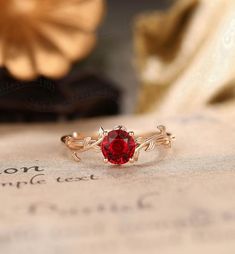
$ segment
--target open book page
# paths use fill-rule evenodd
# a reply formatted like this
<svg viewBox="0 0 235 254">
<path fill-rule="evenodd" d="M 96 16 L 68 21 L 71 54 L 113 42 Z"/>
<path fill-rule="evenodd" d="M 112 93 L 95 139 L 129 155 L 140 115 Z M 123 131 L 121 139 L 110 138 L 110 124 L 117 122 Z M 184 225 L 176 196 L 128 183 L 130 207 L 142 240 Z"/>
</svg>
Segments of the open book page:
<svg viewBox="0 0 235 254">
<path fill-rule="evenodd" d="M 151 115 L 138 117 L 102 118 L 67 124 L 29 125 L 1 125 L 0 130 L 0 200 L 1 204 L 0 215 L 0 248 L 2 254 L 49 253 L 63 254 L 92 253 L 112 254 L 139 253 L 183 254 L 210 253 L 234 253 L 235 248 L 235 113 L 216 110 L 208 110 L 204 112 L 175 117 L 161 118 Z M 82 159 L 80 163 L 75 162 L 60 141 L 61 136 L 75 131 L 86 132 L 98 130 L 101 125 L 107 130 L 119 124 L 125 125 L 129 130 L 146 131 L 153 131 L 157 123 L 165 125 L 176 137 L 173 148 L 163 155 L 157 151 L 141 153 L 139 161 L 133 165 L 129 164 L 121 167 L 103 164 L 101 153 L 90 151 L 81 155 Z"/>
</svg>

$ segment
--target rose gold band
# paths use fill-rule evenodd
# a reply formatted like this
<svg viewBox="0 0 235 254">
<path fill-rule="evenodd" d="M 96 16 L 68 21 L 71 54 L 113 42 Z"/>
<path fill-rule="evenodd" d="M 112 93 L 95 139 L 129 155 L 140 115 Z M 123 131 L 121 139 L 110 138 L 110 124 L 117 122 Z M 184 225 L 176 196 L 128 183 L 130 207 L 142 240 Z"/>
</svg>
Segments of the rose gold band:
<svg viewBox="0 0 235 254">
<path fill-rule="evenodd" d="M 163 146 L 170 149 L 174 137 L 170 133 L 166 132 L 165 126 L 157 126 L 158 130 L 156 132 L 146 133 L 138 137 L 134 138 L 134 132 L 128 132 L 128 135 L 134 139 L 136 145 L 135 150 L 133 155 L 129 161 L 132 162 L 138 161 L 140 151 L 142 150 L 146 151 L 150 151 L 154 150 L 156 146 Z M 101 126 L 98 135 L 86 136 L 87 137 L 82 136 L 75 132 L 71 135 L 63 136 L 60 140 L 71 150 L 72 154 L 76 161 L 80 161 L 81 160 L 78 154 L 92 149 L 99 151 L 101 150 L 102 143 L 104 139 L 108 134 L 109 132 L 104 130 Z M 126 128 L 122 126 L 119 126 L 113 129 L 116 130 L 121 130 L 126 132 Z M 105 163 L 107 160 L 105 157 Z"/>
</svg>

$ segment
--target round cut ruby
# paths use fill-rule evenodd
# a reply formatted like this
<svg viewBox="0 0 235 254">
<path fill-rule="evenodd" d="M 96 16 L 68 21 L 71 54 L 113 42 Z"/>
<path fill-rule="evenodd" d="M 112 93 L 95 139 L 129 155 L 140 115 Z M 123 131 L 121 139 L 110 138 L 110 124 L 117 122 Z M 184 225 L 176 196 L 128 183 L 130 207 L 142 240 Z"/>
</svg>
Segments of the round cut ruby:
<svg viewBox="0 0 235 254">
<path fill-rule="evenodd" d="M 123 130 L 119 129 L 118 130 L 114 130 L 109 132 L 107 136 L 105 136 L 101 145 L 102 152 L 104 156 L 110 163 L 117 164 L 124 164 L 128 162 L 133 156 L 135 151 L 136 145 L 134 140 L 132 136 L 127 132 Z"/>
</svg>

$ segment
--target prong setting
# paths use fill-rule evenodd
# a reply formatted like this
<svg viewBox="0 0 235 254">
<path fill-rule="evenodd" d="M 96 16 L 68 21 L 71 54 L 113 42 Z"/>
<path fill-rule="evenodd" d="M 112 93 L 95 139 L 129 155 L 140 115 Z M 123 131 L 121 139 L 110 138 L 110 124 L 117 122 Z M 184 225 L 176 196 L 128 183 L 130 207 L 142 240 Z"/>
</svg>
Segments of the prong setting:
<svg viewBox="0 0 235 254">
<path fill-rule="evenodd" d="M 135 135 L 133 131 L 130 131 L 129 134 L 130 136 L 134 137 L 134 135 Z"/>
<path fill-rule="evenodd" d="M 120 130 L 127 131 L 127 128 L 121 125 L 116 126 L 113 130 Z"/>
<path fill-rule="evenodd" d="M 103 160 L 106 165 L 108 163 L 108 159 L 106 158 L 103 159 Z"/>
<path fill-rule="evenodd" d="M 103 135 L 106 136 L 108 135 L 108 131 L 104 131 Z"/>
<path fill-rule="evenodd" d="M 134 157 L 133 157 L 128 161 L 133 164 L 135 161 Z"/>
</svg>

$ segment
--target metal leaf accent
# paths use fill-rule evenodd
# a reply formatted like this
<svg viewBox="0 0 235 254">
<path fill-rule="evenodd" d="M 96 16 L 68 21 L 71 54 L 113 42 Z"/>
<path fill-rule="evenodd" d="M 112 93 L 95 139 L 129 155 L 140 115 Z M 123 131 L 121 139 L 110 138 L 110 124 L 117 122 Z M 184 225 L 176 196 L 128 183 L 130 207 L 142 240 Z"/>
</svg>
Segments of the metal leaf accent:
<svg viewBox="0 0 235 254">
<path fill-rule="evenodd" d="M 83 143 L 85 150 L 88 146 L 89 148 L 90 143 L 91 145 L 91 139 L 93 138 L 89 137 L 86 137 L 84 140 L 84 145 Z"/>
<path fill-rule="evenodd" d="M 104 136 L 105 132 L 106 131 L 102 128 L 104 127 L 100 127 L 99 132 L 98 130 L 99 138 L 100 138 Z"/>
<path fill-rule="evenodd" d="M 140 151 L 143 149 L 147 152 L 154 150 L 156 147 L 162 145 L 166 147 L 170 147 L 173 139 L 173 136 L 169 133 L 166 132 L 166 127 L 161 125 L 156 128 L 158 128 L 158 132 L 157 132 L 152 136 L 147 138 L 139 137 L 136 140 L 137 145 L 134 156 L 133 157 L 134 160 L 137 161 L 139 156 Z"/>
<path fill-rule="evenodd" d="M 148 151 L 146 152 L 154 150 L 156 146 L 156 142 L 153 140 L 149 142 L 148 143 L 146 147 L 145 151 Z"/>
<path fill-rule="evenodd" d="M 75 152 L 73 152 L 72 155 L 75 160 L 75 161 L 80 162 L 81 160 L 77 153 Z"/>
</svg>

